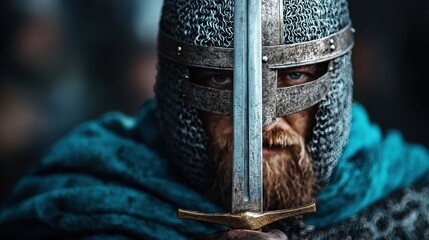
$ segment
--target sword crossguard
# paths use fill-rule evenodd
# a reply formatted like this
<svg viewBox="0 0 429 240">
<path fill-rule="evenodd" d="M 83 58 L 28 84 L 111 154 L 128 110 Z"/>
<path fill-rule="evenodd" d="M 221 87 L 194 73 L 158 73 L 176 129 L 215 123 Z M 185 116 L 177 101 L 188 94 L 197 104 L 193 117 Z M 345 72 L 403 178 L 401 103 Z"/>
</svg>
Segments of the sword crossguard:
<svg viewBox="0 0 429 240">
<path fill-rule="evenodd" d="M 195 211 L 180 209 L 179 207 L 177 214 L 178 218 L 192 220 L 194 220 L 224 225 L 234 229 L 239 229 L 258 230 L 267 225 L 280 220 L 295 216 L 309 213 L 316 212 L 316 206 L 314 202 L 308 204 L 291 209 L 277 210 L 260 213 L 251 212 L 229 213 L 204 213 Z"/>
</svg>

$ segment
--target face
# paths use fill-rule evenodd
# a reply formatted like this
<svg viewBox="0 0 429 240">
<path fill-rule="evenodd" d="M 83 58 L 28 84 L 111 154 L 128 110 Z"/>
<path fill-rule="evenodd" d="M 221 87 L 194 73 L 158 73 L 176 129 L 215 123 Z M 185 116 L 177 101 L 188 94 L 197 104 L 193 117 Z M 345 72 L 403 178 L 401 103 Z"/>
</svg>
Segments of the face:
<svg viewBox="0 0 429 240">
<path fill-rule="evenodd" d="M 278 209 L 292 207 L 307 203 L 312 200 L 314 189 L 314 174 L 310 156 L 307 150 L 306 144 L 311 137 L 312 130 L 315 124 L 315 114 L 318 106 L 313 106 L 300 112 L 286 116 L 278 117 L 275 123 L 262 129 L 263 137 L 264 205 L 264 209 Z M 231 181 L 232 151 L 233 146 L 232 137 L 233 131 L 232 116 L 226 116 L 200 111 L 199 116 L 202 121 L 204 130 L 211 140 L 209 154 L 215 177 L 215 182 L 212 188 L 207 195 L 228 209 L 230 203 Z M 327 63 L 322 63 L 279 70 L 277 84 L 278 88 L 301 84 L 312 81 L 322 76 L 327 70 Z M 233 80 L 232 71 L 220 71 L 194 68 L 189 70 L 191 81 L 198 84 L 214 88 L 232 90 Z"/>
</svg>

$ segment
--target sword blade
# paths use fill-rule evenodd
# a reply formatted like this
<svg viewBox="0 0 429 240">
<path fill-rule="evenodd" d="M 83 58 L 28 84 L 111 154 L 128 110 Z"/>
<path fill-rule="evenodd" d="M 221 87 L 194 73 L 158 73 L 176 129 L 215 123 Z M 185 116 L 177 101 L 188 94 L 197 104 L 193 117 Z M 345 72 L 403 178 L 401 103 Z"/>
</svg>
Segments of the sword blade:
<svg viewBox="0 0 429 240">
<path fill-rule="evenodd" d="M 234 131 L 233 138 L 234 142 L 232 176 L 232 213 L 247 211 L 258 212 L 263 212 L 263 192 L 262 157 L 262 52 L 261 19 L 261 0 L 236 0 L 234 11 L 234 68 L 233 103 L 233 121 Z"/>
</svg>

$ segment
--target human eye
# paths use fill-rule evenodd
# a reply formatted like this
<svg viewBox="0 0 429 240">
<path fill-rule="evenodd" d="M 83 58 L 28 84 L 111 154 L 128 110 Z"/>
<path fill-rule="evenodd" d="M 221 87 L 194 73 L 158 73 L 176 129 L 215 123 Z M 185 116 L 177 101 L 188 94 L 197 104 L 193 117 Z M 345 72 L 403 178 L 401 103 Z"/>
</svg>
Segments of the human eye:
<svg viewBox="0 0 429 240">
<path fill-rule="evenodd" d="M 294 72 L 292 73 L 286 74 L 286 78 L 289 80 L 296 81 L 302 81 L 303 79 L 308 77 L 308 74 L 306 74 L 302 72 Z"/>
<path fill-rule="evenodd" d="M 217 70 L 200 68 L 192 67 L 193 68 L 189 68 L 189 74 L 191 81 L 195 83 L 203 86 L 221 89 L 230 90 L 232 89 L 233 81 L 233 72 L 229 70 Z"/>
<path fill-rule="evenodd" d="M 296 67 L 291 68 L 279 69 L 278 72 L 277 87 L 286 87 L 305 83 L 310 82 L 322 76 L 327 70 L 327 63 L 319 63 L 317 64 L 313 64 Z"/>
<path fill-rule="evenodd" d="M 232 77 L 227 75 L 211 75 L 210 77 L 210 81 L 214 84 L 220 85 L 224 85 L 231 84 L 232 82 Z"/>
<path fill-rule="evenodd" d="M 291 86 L 308 82 L 312 80 L 313 80 L 313 76 L 310 74 L 306 72 L 298 71 L 292 71 L 286 70 L 288 71 L 283 71 L 279 72 L 278 79 L 277 83 L 278 87 L 284 87 Z"/>
</svg>

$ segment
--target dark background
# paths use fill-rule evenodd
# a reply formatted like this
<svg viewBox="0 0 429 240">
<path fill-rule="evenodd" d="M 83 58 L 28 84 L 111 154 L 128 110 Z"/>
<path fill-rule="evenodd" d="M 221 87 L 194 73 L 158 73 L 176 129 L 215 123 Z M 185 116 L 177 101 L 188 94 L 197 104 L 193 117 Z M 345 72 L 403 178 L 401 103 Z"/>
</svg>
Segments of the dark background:
<svg viewBox="0 0 429 240">
<path fill-rule="evenodd" d="M 2 0 L 0 4 L 0 23 L 1 31 L 0 54 L 0 200 L 6 196 L 17 179 L 48 151 L 50 146 L 79 123 L 96 118 L 108 111 L 120 111 L 129 115 L 135 114 L 142 102 L 153 95 L 152 88 L 156 71 L 155 41 L 161 0 Z M 383 131 L 394 129 L 400 130 L 406 140 L 429 146 L 427 81 L 429 44 L 429 1 L 419 0 L 402 1 L 396 0 L 361 0 L 349 2 L 353 24 L 356 30 L 356 42 L 353 53 L 354 75 L 354 98 L 365 106 L 372 120 L 381 126 Z"/>
<path fill-rule="evenodd" d="M 406 2 L 397 0 L 388 1 L 384 0 L 373 1 L 369 0 L 362 1 L 349 1 L 351 17 L 356 30 L 356 43 L 353 52 L 354 82 L 355 82 L 354 99 L 364 104 L 372 120 L 380 125 L 384 131 L 391 129 L 397 129 L 401 131 L 406 139 L 412 142 L 418 142 L 429 146 L 429 109 L 428 78 L 429 34 L 429 1 L 423 0 L 411 0 Z"/>
</svg>

